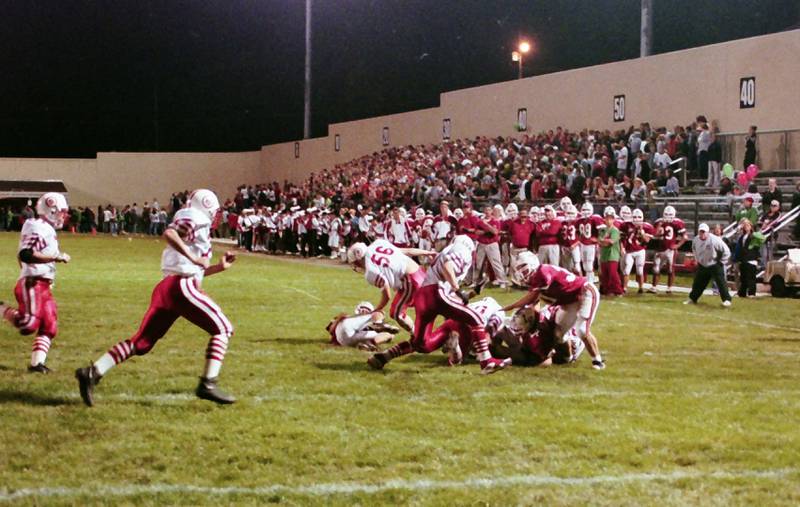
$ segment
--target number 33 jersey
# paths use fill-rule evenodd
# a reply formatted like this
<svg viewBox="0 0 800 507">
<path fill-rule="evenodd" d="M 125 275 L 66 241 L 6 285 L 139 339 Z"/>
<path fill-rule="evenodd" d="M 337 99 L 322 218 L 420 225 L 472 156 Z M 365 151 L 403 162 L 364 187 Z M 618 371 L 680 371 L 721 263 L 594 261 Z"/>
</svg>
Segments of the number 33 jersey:
<svg viewBox="0 0 800 507">
<path fill-rule="evenodd" d="M 378 239 L 373 242 L 368 246 L 365 258 L 365 277 L 368 283 L 376 287 L 381 288 L 387 285 L 393 290 L 398 290 L 402 288 L 407 266 L 408 257 L 404 254 L 396 247 L 386 240 Z"/>
</svg>

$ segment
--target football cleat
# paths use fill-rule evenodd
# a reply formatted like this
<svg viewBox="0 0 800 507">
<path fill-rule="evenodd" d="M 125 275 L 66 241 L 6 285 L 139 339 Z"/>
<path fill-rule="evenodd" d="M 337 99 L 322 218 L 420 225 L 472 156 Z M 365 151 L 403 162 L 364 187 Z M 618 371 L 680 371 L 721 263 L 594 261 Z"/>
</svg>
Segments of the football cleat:
<svg viewBox="0 0 800 507">
<path fill-rule="evenodd" d="M 648 288 L 648 292 L 654 294 L 658 294 L 658 288 L 654 286 L 650 286 L 652 287 Z"/>
<path fill-rule="evenodd" d="M 480 295 L 481 292 L 487 283 L 488 283 L 489 279 L 486 275 L 481 280 L 476 283 L 474 287 L 474 291 L 476 295 Z"/>
<path fill-rule="evenodd" d="M 378 350 L 377 346 L 373 343 L 372 343 L 368 341 L 366 342 L 362 342 L 358 343 L 357 348 L 359 350 L 371 352 L 375 352 Z"/>
<path fill-rule="evenodd" d="M 688 299 L 683 302 L 684 305 L 696 305 L 697 303 L 697 302 L 691 299 Z"/>
<path fill-rule="evenodd" d="M 368 326 L 368 329 L 379 333 L 384 332 L 391 334 L 396 334 L 400 332 L 400 328 L 384 322 L 374 322 Z"/>
<path fill-rule="evenodd" d="M 88 366 L 90 367 L 80 368 L 75 371 L 75 376 L 79 383 L 79 388 L 81 397 L 86 405 L 90 407 L 94 405 L 93 394 L 93 389 L 99 382 L 101 378 L 93 365 Z"/>
<path fill-rule="evenodd" d="M 233 396 L 219 389 L 217 385 L 218 379 L 217 377 L 211 378 L 200 377 L 200 381 L 196 390 L 196 394 L 199 398 L 221 404 L 233 404 L 236 400 Z"/>
<path fill-rule="evenodd" d="M 730 307 L 732 304 L 730 300 L 725 300 L 727 301 L 723 301 L 722 304 L 723 307 Z"/>
<path fill-rule="evenodd" d="M 572 343 L 574 344 L 574 349 L 572 354 L 568 362 L 571 363 L 577 361 L 578 359 L 585 349 L 585 346 L 582 340 L 576 340 Z"/>
<path fill-rule="evenodd" d="M 603 370 L 607 367 L 606 366 L 604 361 L 593 360 L 592 363 L 592 368 L 598 370 Z"/>
<path fill-rule="evenodd" d="M 368 365 L 373 369 L 378 370 L 382 370 L 387 361 L 383 355 L 384 354 L 375 354 L 367 360 Z"/>
<path fill-rule="evenodd" d="M 487 375 L 494 373 L 503 369 L 511 365 L 511 358 L 501 359 L 491 358 L 485 361 L 481 361 L 481 374 Z"/>
<path fill-rule="evenodd" d="M 48 374 L 52 372 L 52 370 L 47 367 L 44 363 L 40 363 L 34 366 L 30 364 L 26 370 L 30 373 L 37 373 Z"/>
</svg>

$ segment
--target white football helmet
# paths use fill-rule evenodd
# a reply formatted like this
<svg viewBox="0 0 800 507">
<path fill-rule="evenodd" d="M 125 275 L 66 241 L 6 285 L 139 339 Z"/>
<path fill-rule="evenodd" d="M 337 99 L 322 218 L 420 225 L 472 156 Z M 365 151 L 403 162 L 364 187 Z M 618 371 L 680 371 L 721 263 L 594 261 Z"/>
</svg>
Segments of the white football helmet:
<svg viewBox="0 0 800 507">
<path fill-rule="evenodd" d="M 518 206 L 514 203 L 510 203 L 506 206 L 505 211 L 506 215 L 508 215 L 513 218 L 517 215 L 518 211 Z"/>
<path fill-rule="evenodd" d="M 188 200 L 190 207 L 204 214 L 213 220 L 220 207 L 218 199 L 214 192 L 206 189 L 197 189 L 191 193 Z"/>
<path fill-rule="evenodd" d="M 347 261 L 349 264 L 353 264 L 362 259 L 366 256 L 367 250 L 367 245 L 361 242 L 357 242 L 350 246 L 347 252 Z"/>
<path fill-rule="evenodd" d="M 581 210 L 581 216 L 584 218 L 588 218 L 592 216 L 594 212 L 593 206 L 590 202 L 586 202 L 582 205 Z"/>
<path fill-rule="evenodd" d="M 541 210 L 538 206 L 534 206 L 530 208 L 529 215 L 531 220 L 536 223 L 540 221 L 541 219 Z"/>
<path fill-rule="evenodd" d="M 572 201 L 571 201 L 570 197 L 566 196 L 560 200 L 560 202 L 559 206 L 562 211 L 566 212 L 567 208 L 572 205 Z"/>
<path fill-rule="evenodd" d="M 578 216 L 578 212 L 577 208 L 573 205 L 569 204 L 567 208 L 564 210 L 565 214 L 565 218 L 570 221 L 572 221 L 576 220 Z"/>
<path fill-rule="evenodd" d="M 632 220 L 634 224 L 638 226 L 642 224 L 644 220 L 644 218 L 642 210 L 637 208 L 632 211 Z"/>
<path fill-rule="evenodd" d="M 523 335 L 535 331 L 538 327 L 539 313 L 534 304 L 533 306 L 529 305 L 518 309 L 512 316 L 508 325 L 512 332 L 519 335 Z"/>
<path fill-rule="evenodd" d="M 631 209 L 626 205 L 623 205 L 620 209 L 620 215 L 621 219 L 625 222 L 630 222 L 632 219 Z"/>
<path fill-rule="evenodd" d="M 527 287 L 530 278 L 540 266 L 540 261 L 536 255 L 529 251 L 523 251 L 517 257 L 517 262 L 512 277 L 512 282 L 518 286 Z"/>
<path fill-rule="evenodd" d="M 454 245 L 462 245 L 466 247 L 471 251 L 475 251 L 475 244 L 473 240 L 469 236 L 465 235 L 458 235 L 454 237 L 453 242 Z"/>
<path fill-rule="evenodd" d="M 460 220 L 464 215 L 463 210 L 460 208 L 456 208 L 453 213 L 455 218 L 458 220 Z"/>
<path fill-rule="evenodd" d="M 68 210 L 68 205 L 66 199 L 62 194 L 55 192 L 49 192 L 42 195 L 38 200 L 36 206 L 36 211 L 39 217 L 47 221 L 56 229 L 61 229 L 67 216 Z"/>
<path fill-rule="evenodd" d="M 604 210 L 604 214 L 603 215 L 604 217 L 610 215 L 616 217 L 616 213 L 615 209 L 611 206 L 607 206 Z"/>
<path fill-rule="evenodd" d="M 543 208 L 544 213 L 544 217 L 548 220 L 551 220 L 555 218 L 556 214 L 555 209 L 550 205 L 548 205 Z"/>
<path fill-rule="evenodd" d="M 417 208 L 415 212 L 415 219 L 419 221 L 423 220 L 425 216 L 425 212 L 423 208 Z"/>
<path fill-rule="evenodd" d="M 676 215 L 676 211 L 674 207 L 669 205 L 664 208 L 663 214 L 663 218 L 666 220 L 671 220 L 675 219 Z"/>
<path fill-rule="evenodd" d="M 369 301 L 363 301 L 358 303 L 355 307 L 355 315 L 365 315 L 370 314 L 374 311 L 374 307 Z"/>
</svg>

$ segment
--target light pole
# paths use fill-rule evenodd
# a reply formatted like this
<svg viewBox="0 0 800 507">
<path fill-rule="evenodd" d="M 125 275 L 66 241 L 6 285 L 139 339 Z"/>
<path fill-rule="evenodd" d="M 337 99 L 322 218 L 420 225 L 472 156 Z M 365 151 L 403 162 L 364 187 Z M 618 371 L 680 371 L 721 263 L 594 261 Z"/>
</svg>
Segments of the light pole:
<svg viewBox="0 0 800 507">
<path fill-rule="evenodd" d="M 518 79 L 522 79 L 523 75 L 523 60 L 524 54 L 527 54 L 531 48 L 530 43 L 526 41 L 521 41 L 518 46 L 518 49 L 512 52 L 512 61 L 518 62 Z"/>
<path fill-rule="evenodd" d="M 312 51 L 311 44 L 312 0 L 306 0 L 305 7 L 305 75 L 304 98 L 304 139 L 310 138 L 311 134 L 311 127 L 310 123 L 311 119 L 311 59 Z"/>
</svg>

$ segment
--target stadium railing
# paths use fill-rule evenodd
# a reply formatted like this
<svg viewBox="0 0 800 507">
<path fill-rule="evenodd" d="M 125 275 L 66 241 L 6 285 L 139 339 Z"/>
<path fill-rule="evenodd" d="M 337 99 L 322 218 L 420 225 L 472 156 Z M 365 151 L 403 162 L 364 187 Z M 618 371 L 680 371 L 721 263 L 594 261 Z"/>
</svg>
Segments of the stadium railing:
<svg viewBox="0 0 800 507">
<path fill-rule="evenodd" d="M 767 171 L 794 171 L 800 173 L 800 129 L 763 130 L 757 132 L 756 151 L 756 163 L 762 172 Z M 746 132 L 727 132 L 715 134 L 721 144 L 723 159 L 733 164 L 735 168 L 739 169 L 744 158 Z"/>
</svg>

